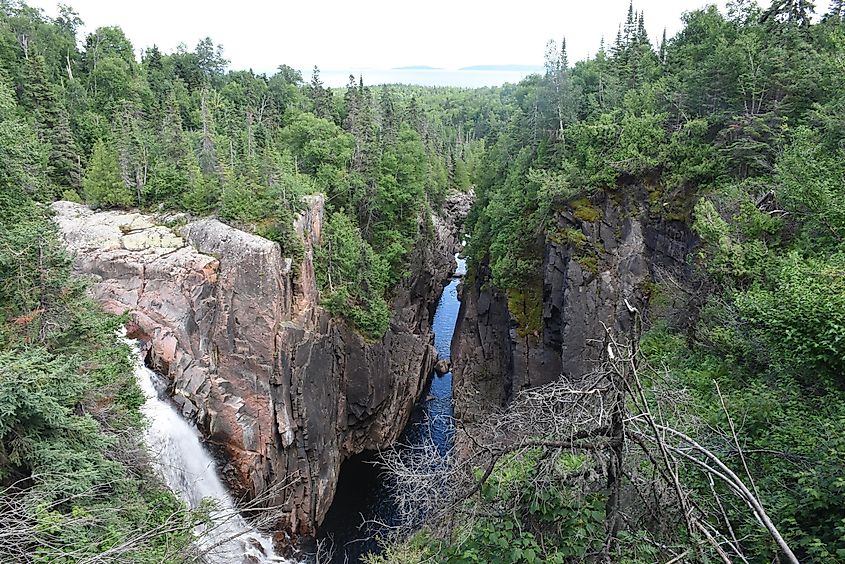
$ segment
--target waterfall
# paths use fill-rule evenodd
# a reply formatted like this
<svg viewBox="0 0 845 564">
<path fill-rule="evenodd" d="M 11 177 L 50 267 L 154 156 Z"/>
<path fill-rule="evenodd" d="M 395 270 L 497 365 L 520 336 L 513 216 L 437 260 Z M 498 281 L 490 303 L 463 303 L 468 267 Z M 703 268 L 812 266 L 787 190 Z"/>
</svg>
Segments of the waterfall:
<svg viewBox="0 0 845 564">
<path fill-rule="evenodd" d="M 170 489 L 192 508 L 197 508 L 204 499 L 210 499 L 215 506 L 208 525 L 202 525 L 196 530 L 198 551 L 204 553 L 206 561 L 216 564 L 231 563 L 258 563 L 291 562 L 276 555 L 270 538 L 252 527 L 238 512 L 233 500 L 217 475 L 215 462 L 202 445 L 198 431 L 179 414 L 170 403 L 160 398 L 159 389 L 163 394 L 165 386 L 160 377 L 144 365 L 143 360 L 139 358 L 135 370 L 137 380 L 146 400 L 141 410 L 148 420 L 149 426 L 145 433 L 145 441 L 155 468 Z M 133 348 L 137 348 L 135 342 L 126 340 Z"/>
</svg>

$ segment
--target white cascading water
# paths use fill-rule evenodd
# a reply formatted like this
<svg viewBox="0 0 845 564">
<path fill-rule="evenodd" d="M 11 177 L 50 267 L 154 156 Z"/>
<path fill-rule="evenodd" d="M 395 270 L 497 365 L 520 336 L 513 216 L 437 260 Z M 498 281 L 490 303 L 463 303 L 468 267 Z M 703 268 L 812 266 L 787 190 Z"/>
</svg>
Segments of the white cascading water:
<svg viewBox="0 0 845 564">
<path fill-rule="evenodd" d="M 217 474 L 214 460 L 201 444 L 199 434 L 195 427 L 182 418 L 173 406 L 159 397 L 157 386 L 163 388 L 160 377 L 144 365 L 143 360 L 139 358 L 136 367 L 136 377 L 146 399 L 141 409 L 150 423 L 145 435 L 145 441 L 156 469 L 169 487 L 192 508 L 198 507 L 204 499 L 210 498 L 216 506 L 210 515 L 210 524 L 198 527 L 196 544 L 199 552 L 203 553 L 206 561 L 214 564 L 233 563 L 277 563 L 290 561 L 276 555 L 270 538 L 254 528 L 239 514 L 233 501 Z M 137 348 L 135 342 L 126 340 L 133 348 Z"/>
</svg>

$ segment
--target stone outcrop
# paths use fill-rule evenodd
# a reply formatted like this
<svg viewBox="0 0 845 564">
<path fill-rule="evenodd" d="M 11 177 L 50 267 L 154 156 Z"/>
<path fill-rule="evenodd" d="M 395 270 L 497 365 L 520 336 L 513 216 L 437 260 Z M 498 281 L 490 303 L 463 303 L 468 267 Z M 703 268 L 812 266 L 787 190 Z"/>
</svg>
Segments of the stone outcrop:
<svg viewBox="0 0 845 564">
<path fill-rule="evenodd" d="M 285 507 L 280 529 L 291 535 L 312 535 L 330 506 L 342 460 L 357 452 L 388 447 L 402 430 L 436 360 L 430 325 L 444 282 L 452 272 L 462 215 L 448 215 L 468 209 L 467 194 L 454 194 L 447 200 L 446 213 L 432 216 L 430 236 L 413 253 L 414 273 L 396 290 L 389 329 L 381 340 L 372 343 L 319 307 L 313 255 L 322 227 L 324 207 L 322 196 L 311 196 L 294 226 L 304 242 L 304 259 L 298 264 L 282 256 L 278 244 L 208 218 L 168 228 L 166 219 L 125 212 L 96 212 L 77 204 L 61 201 L 53 205 L 57 226 L 74 258 L 75 271 L 90 278 L 93 297 L 111 312 L 131 314 L 131 333 L 146 342 L 148 364 L 169 378 L 173 399 L 186 417 L 193 420 L 224 463 L 223 474 L 236 494 L 253 497 L 279 484 L 291 484 L 277 494 L 272 503 Z"/>
<path fill-rule="evenodd" d="M 452 347 L 454 395 L 457 415 L 469 422 L 481 411 L 505 404 L 512 395 L 522 389 L 544 384 L 559 378 L 577 379 L 590 370 L 602 356 L 606 327 L 617 335 L 628 335 L 631 319 L 625 300 L 645 313 L 647 307 L 650 283 L 668 274 L 681 278 L 688 275 L 687 256 L 696 240 L 684 223 L 662 219 L 649 212 L 645 190 L 631 188 L 621 202 L 608 198 L 596 204 L 589 214 L 599 217 L 594 221 L 580 219 L 570 211 L 559 212 L 556 217 L 558 236 L 550 235 L 546 241 L 543 268 L 540 330 L 529 335 L 520 330 L 519 322 L 509 310 L 507 294 L 491 285 L 488 267 L 482 263 L 464 285 L 460 312 Z"/>
</svg>

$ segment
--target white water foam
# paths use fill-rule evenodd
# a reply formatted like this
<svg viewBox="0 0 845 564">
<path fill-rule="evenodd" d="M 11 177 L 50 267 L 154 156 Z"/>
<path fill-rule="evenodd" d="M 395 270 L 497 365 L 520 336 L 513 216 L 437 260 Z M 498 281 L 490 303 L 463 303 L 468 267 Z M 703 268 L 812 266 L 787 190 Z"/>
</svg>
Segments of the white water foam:
<svg viewBox="0 0 845 564">
<path fill-rule="evenodd" d="M 271 539 L 251 526 L 238 512 L 233 500 L 218 476 L 214 460 L 202 445 L 198 431 L 179 414 L 172 405 L 160 399 L 155 384 L 161 378 L 143 364 L 139 357 L 135 373 L 146 400 L 141 410 L 150 423 L 145 435 L 145 441 L 156 469 L 170 489 L 192 508 L 197 508 L 206 498 L 214 502 L 214 509 L 210 513 L 210 524 L 199 526 L 196 531 L 198 552 L 203 553 L 205 560 L 213 564 L 234 563 L 264 564 L 269 563 L 292 563 L 275 553 Z M 135 343 L 127 340 L 130 345 L 136 347 Z"/>
</svg>

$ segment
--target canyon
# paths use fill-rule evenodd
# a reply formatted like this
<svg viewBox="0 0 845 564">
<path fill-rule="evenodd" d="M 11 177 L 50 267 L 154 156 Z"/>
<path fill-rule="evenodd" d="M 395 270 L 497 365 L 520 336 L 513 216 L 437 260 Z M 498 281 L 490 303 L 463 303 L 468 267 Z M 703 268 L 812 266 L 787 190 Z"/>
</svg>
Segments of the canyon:
<svg viewBox="0 0 845 564">
<path fill-rule="evenodd" d="M 402 431 L 437 359 L 430 325 L 444 285 L 454 270 L 460 227 L 472 201 L 472 194 L 455 193 L 447 198 L 442 210 L 431 215 L 431 234 L 417 245 L 410 260 L 413 270 L 392 293 L 390 327 L 381 340 L 370 341 L 320 307 L 313 260 L 326 213 L 323 196 L 308 196 L 294 226 L 305 248 L 301 262 L 282 255 L 278 244 L 210 218 L 192 220 L 181 214 L 146 215 L 133 212 L 100 212 L 63 200 L 52 205 L 61 237 L 72 254 L 75 272 L 90 280 L 90 291 L 95 300 L 112 313 L 127 315 L 129 335 L 142 341 L 147 364 L 167 379 L 169 393 L 183 417 L 195 422 L 207 445 L 222 462 L 221 473 L 235 497 L 249 499 L 270 492 L 268 503 L 282 508 L 276 527 L 278 540 L 287 545 L 314 534 L 332 503 L 341 462 L 359 452 L 389 447 Z"/>
<path fill-rule="evenodd" d="M 61 201 L 52 205 L 63 242 L 74 256 L 74 271 L 90 280 L 90 294 L 109 312 L 127 315 L 130 337 L 140 339 L 147 365 L 164 376 L 171 401 L 186 419 L 195 423 L 209 449 L 219 458 L 221 474 L 235 498 L 250 499 L 261 496 L 282 509 L 275 524 L 276 540 L 291 547 L 316 535 L 334 500 L 342 463 L 356 455 L 392 447 L 404 430 L 432 372 L 451 369 L 451 388 L 446 401 L 467 428 L 490 411 L 506 405 L 519 391 L 562 377 L 576 380 L 601 358 L 606 328 L 619 335 L 631 331 L 628 306 L 647 312 L 650 285 L 656 280 L 689 278 L 686 258 L 697 241 L 684 223 L 650 213 L 644 188 L 630 190 L 622 200 L 601 199 L 587 220 L 562 210 L 553 217 L 559 233 L 580 233 L 576 239 L 550 236 L 545 240 L 541 288 L 537 288 L 533 331 L 524 331 L 529 313 L 517 310 L 513 298 L 493 285 L 485 259 L 477 260 L 468 277 L 449 286 L 460 302 L 455 331 L 441 332 L 452 340 L 434 347 L 433 317 L 445 284 L 454 272 L 462 224 L 472 205 L 473 194 L 453 193 L 431 220 L 430 234 L 414 248 L 413 270 L 392 294 L 390 327 L 381 340 L 370 341 L 320 307 L 314 259 L 326 213 L 321 195 L 307 196 L 294 228 L 304 247 L 301 260 L 282 256 L 278 244 L 211 218 L 193 220 L 182 214 L 146 215 L 134 212 L 94 211 L 82 205 Z M 682 311 L 685 296 L 667 309 Z"/>
</svg>

